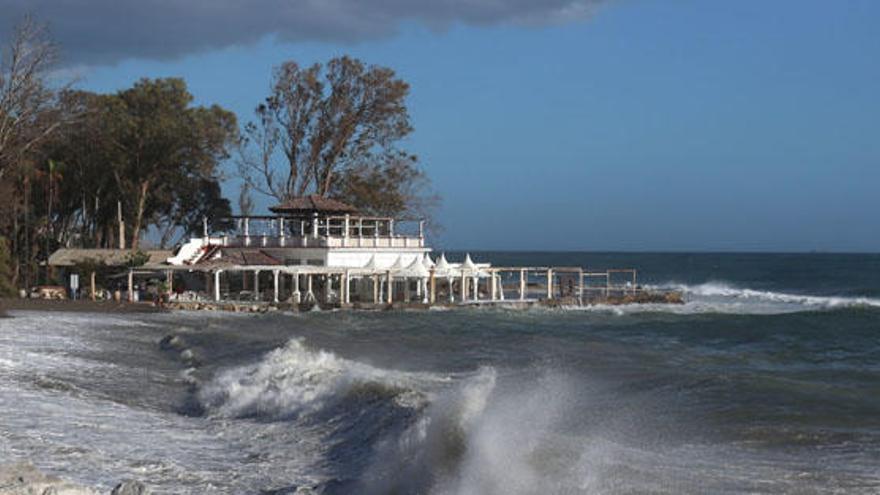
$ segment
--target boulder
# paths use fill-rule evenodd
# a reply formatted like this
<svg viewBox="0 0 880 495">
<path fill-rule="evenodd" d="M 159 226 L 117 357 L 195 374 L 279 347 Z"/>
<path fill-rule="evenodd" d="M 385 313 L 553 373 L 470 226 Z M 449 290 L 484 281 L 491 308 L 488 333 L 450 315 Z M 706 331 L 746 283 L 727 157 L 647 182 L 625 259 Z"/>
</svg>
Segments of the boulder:
<svg viewBox="0 0 880 495">
<path fill-rule="evenodd" d="M 126 480 L 113 488 L 110 495 L 148 495 L 149 491 L 146 486 L 142 482 L 134 480 Z"/>
</svg>

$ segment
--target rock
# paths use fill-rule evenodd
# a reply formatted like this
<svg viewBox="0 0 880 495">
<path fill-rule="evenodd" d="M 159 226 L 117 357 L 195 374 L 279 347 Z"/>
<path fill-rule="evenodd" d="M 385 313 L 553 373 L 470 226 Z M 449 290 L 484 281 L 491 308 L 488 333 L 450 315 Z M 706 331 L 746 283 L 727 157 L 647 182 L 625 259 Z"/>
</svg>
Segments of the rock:
<svg viewBox="0 0 880 495">
<path fill-rule="evenodd" d="M 5 495 L 93 495 L 97 493 L 93 490 L 70 483 L 54 476 L 47 475 L 28 463 L 17 463 L 8 465 L 0 465 L 0 494 Z"/>
<path fill-rule="evenodd" d="M 149 492 L 146 486 L 142 482 L 134 480 L 126 480 L 113 488 L 110 495 L 148 495 Z"/>
<path fill-rule="evenodd" d="M 159 343 L 160 348 L 163 350 L 181 349 L 183 347 L 183 343 L 181 338 L 175 335 L 167 335 L 161 339 Z"/>
</svg>

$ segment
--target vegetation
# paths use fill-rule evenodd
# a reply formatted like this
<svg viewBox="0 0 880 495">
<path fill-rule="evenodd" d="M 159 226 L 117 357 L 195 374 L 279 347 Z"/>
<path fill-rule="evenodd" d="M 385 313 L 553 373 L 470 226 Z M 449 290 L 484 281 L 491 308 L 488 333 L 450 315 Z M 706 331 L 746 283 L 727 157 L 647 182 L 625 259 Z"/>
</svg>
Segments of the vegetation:
<svg viewBox="0 0 880 495">
<path fill-rule="evenodd" d="M 239 130 L 236 115 L 218 106 L 197 106 L 182 78 L 144 79 L 114 94 L 100 94 L 76 89 L 53 78 L 58 51 L 44 26 L 26 18 L 0 53 L 0 212 L 0 237 L 0 291 L 47 282 L 51 277 L 43 262 L 59 247 L 115 248 L 123 244 L 132 251 L 130 266 L 143 265 L 142 241 L 146 238 L 162 247 L 169 247 L 188 235 L 201 235 L 204 216 L 214 219 L 231 216 L 230 200 L 223 197 L 221 167 L 234 150 L 244 183 L 237 205 L 245 214 L 254 212 L 253 190 L 283 201 L 297 195 L 318 193 L 352 203 L 367 213 L 398 216 L 425 216 L 435 200 L 428 192 L 429 184 L 415 157 L 398 147 L 401 140 L 412 132 L 405 101 L 410 87 L 389 69 L 367 65 L 346 56 L 304 68 L 293 62 L 283 63 L 273 74 L 271 95 L 256 109 L 256 121 Z"/>
<path fill-rule="evenodd" d="M 0 236 L 0 297 L 6 297 L 11 296 L 16 292 L 12 282 L 10 264 L 11 260 L 7 241 L 4 237 Z"/>
<path fill-rule="evenodd" d="M 431 201 L 417 201 L 427 194 L 428 178 L 417 168 L 417 158 L 398 147 L 398 143 L 413 131 L 405 102 L 410 87 L 389 68 L 369 66 L 349 56 L 331 59 L 326 65 L 316 64 L 304 69 L 291 60 L 284 63 L 274 71 L 271 94 L 255 110 L 256 120 L 245 125 L 239 156 L 239 171 L 249 187 L 280 202 L 309 193 L 335 197 L 358 206 L 365 211 L 397 216 L 414 212 L 423 214 Z"/>
</svg>

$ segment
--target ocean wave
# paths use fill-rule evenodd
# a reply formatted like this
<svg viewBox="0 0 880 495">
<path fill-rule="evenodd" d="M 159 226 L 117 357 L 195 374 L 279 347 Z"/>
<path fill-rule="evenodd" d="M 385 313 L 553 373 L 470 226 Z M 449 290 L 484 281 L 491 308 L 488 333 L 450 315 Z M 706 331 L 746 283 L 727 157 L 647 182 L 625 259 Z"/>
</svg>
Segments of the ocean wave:
<svg viewBox="0 0 880 495">
<path fill-rule="evenodd" d="M 827 308 L 831 309 L 845 307 L 875 307 L 880 308 L 880 299 L 864 297 L 818 296 L 742 288 L 722 282 L 711 282 L 694 286 L 680 285 L 676 287 L 687 295 L 731 298 L 736 300 L 779 303 L 797 305 L 814 308 Z"/>
<path fill-rule="evenodd" d="M 329 351 L 308 349 L 301 339 L 293 339 L 284 346 L 269 353 L 257 363 L 223 371 L 203 386 L 198 393 L 199 401 L 210 414 L 231 417 L 263 417 L 273 419 L 281 419 L 312 414 L 339 403 L 347 398 L 367 395 L 388 397 L 402 407 L 419 408 L 426 400 L 422 385 L 429 383 L 443 383 L 447 378 L 429 373 L 410 373 L 383 369 L 340 357 Z"/>
<path fill-rule="evenodd" d="M 733 314 L 777 314 L 857 308 L 880 308 L 880 299 L 864 297 L 828 296 L 811 295 L 744 288 L 725 282 L 710 282 L 702 284 L 692 285 L 672 283 L 647 287 L 652 289 L 681 291 L 685 298 L 685 304 L 648 304 L 606 305 L 600 304 L 582 307 L 568 307 L 565 309 L 615 313 L 621 315 L 641 313 L 702 314 L 712 313 Z"/>
</svg>

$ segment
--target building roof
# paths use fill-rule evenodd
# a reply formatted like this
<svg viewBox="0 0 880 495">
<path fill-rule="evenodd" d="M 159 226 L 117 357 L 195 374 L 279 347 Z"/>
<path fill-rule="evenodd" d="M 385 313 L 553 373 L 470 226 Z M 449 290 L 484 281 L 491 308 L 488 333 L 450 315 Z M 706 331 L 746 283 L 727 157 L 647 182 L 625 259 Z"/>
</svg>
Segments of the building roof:
<svg viewBox="0 0 880 495">
<path fill-rule="evenodd" d="M 108 249 L 91 249 L 61 248 L 56 251 L 50 256 L 48 261 L 50 266 L 59 266 L 68 267 L 89 260 L 93 260 L 104 263 L 109 266 L 126 266 L 130 255 L 132 254 L 132 250 Z M 165 264 L 165 260 L 173 255 L 172 251 L 168 250 L 144 250 L 142 251 L 150 257 L 144 267 L 156 266 Z"/>
<path fill-rule="evenodd" d="M 257 248 L 229 248 L 225 247 L 221 249 L 221 260 L 230 263 L 241 266 L 256 266 L 283 265 L 282 261 L 273 256 L 263 249 Z"/>
<path fill-rule="evenodd" d="M 290 214 L 297 215 L 310 214 L 315 212 L 326 214 L 355 214 L 359 211 L 354 207 L 343 202 L 315 194 L 293 198 L 284 203 L 270 207 L 270 211 L 280 214 Z"/>
</svg>

